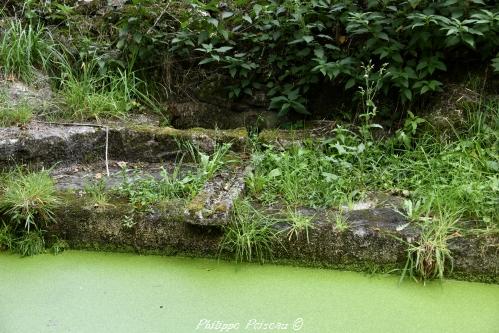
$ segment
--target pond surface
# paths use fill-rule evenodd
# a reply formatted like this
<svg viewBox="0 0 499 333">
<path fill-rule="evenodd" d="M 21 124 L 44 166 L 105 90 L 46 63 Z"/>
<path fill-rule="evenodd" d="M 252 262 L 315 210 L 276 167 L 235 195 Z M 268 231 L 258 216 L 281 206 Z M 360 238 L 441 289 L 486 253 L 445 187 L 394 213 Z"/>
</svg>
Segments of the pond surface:
<svg viewBox="0 0 499 333">
<path fill-rule="evenodd" d="M 367 276 L 359 273 L 280 266 L 248 264 L 240 265 L 201 259 L 69 251 L 57 256 L 43 254 L 29 259 L 7 254 L 0 254 L 0 333 L 78 332 L 135 332 L 139 333 L 172 332 L 312 332 L 316 333 L 351 332 L 467 332 L 499 332 L 499 285 L 491 285 L 451 281 L 422 285 L 408 282 L 399 285 L 395 276 Z"/>
</svg>

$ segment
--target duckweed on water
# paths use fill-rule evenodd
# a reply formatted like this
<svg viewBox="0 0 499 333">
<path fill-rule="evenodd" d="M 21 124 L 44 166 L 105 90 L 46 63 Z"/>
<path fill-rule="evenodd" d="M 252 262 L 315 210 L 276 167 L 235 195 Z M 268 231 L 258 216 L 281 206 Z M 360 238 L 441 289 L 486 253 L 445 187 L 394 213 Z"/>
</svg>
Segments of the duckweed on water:
<svg viewBox="0 0 499 333">
<path fill-rule="evenodd" d="M 0 295 L 0 323 L 4 333 L 69 331 L 75 328 L 82 332 L 160 332 L 193 333 L 204 318 L 211 321 L 240 322 L 242 330 L 252 318 L 259 322 L 282 322 L 291 324 L 298 319 L 303 320 L 299 333 L 340 332 L 370 333 L 377 332 L 404 332 L 408 333 L 439 332 L 494 333 L 499 325 L 497 310 L 499 306 L 499 286 L 455 281 L 428 284 L 423 288 L 413 283 L 397 284 L 396 277 L 377 275 L 368 277 L 358 273 L 303 268 L 288 266 L 241 264 L 237 268 L 232 264 L 221 261 L 175 257 L 139 256 L 132 254 L 99 253 L 68 251 L 59 256 L 43 255 L 25 261 L 9 254 L 0 254 Z"/>
</svg>

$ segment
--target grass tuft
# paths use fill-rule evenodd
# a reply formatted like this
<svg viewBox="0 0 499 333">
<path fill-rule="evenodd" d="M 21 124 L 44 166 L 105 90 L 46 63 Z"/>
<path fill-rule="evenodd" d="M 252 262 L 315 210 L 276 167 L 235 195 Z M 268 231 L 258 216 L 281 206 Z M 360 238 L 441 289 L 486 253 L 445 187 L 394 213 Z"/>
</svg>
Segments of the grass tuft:
<svg viewBox="0 0 499 333">
<path fill-rule="evenodd" d="M 220 245 L 220 252 L 227 251 L 234 254 L 236 262 L 248 261 L 249 262 L 256 260 L 262 264 L 267 260 L 272 258 L 273 249 L 275 245 L 279 243 L 278 233 L 273 227 L 274 222 L 265 217 L 251 206 L 249 202 L 245 201 L 239 201 L 234 205 L 233 216 L 230 226 L 226 227 L 224 237 Z"/>
<path fill-rule="evenodd" d="M 288 210 L 287 220 L 290 224 L 287 231 L 287 236 L 290 241 L 294 238 L 297 240 L 299 239 L 300 235 L 304 233 L 306 237 L 307 243 L 309 243 L 309 230 L 313 228 L 313 216 L 307 216 L 303 215 L 296 210 Z"/>
<path fill-rule="evenodd" d="M 13 76 L 24 81 L 29 81 L 34 77 L 35 69 L 46 69 L 56 51 L 54 44 L 47 29 L 40 24 L 36 25 L 30 24 L 24 25 L 21 20 L 15 19 L 10 20 L 6 29 L 0 32 L 0 66 L 5 76 L 15 75 Z"/>
<path fill-rule="evenodd" d="M 110 206 L 110 195 L 106 188 L 105 181 L 101 179 L 89 184 L 85 184 L 84 188 L 84 192 L 86 196 L 90 202 L 95 207 L 105 207 Z"/>
<path fill-rule="evenodd" d="M 457 229 L 456 226 L 460 216 L 443 211 L 431 219 L 427 220 L 421 224 L 421 234 L 419 239 L 414 243 L 409 243 L 407 251 L 407 260 L 401 278 L 402 281 L 407 275 L 413 279 L 425 281 L 437 278 L 444 279 L 444 274 L 450 263 L 450 268 L 452 271 L 452 258 L 450 250 L 448 248 L 448 241 L 456 235 Z"/>
<path fill-rule="evenodd" d="M 63 117 L 75 118 L 83 120 L 122 119 L 126 118 L 131 110 L 140 106 L 136 99 L 139 92 L 139 86 L 141 82 L 133 73 L 126 70 L 117 70 L 117 72 L 103 73 L 99 72 L 98 60 L 88 63 L 84 63 L 80 73 L 75 73 L 71 68 L 69 64 L 64 64 L 60 66 L 66 69 L 61 82 L 61 88 L 60 93 L 65 105 L 65 109 Z"/>
<path fill-rule="evenodd" d="M 53 210 L 59 203 L 55 190 L 54 182 L 46 171 L 31 173 L 25 173 L 18 170 L 8 175 L 6 180 L 2 187 L 3 194 L 0 197 L 0 212 L 4 214 L 10 222 L 14 230 L 25 230 L 28 234 L 32 228 L 39 230 L 46 224 L 54 221 L 53 214 Z"/>
<path fill-rule="evenodd" d="M 12 249 L 13 245 L 14 238 L 10 229 L 9 226 L 8 226 L 4 224 L 0 229 L 0 251 L 5 250 Z"/>
<path fill-rule="evenodd" d="M 342 210 L 341 210 L 335 214 L 332 221 L 333 221 L 335 226 L 337 230 L 341 232 L 345 231 L 349 228 L 349 224 L 346 216 Z"/>
<path fill-rule="evenodd" d="M 27 103 L 23 103 L 16 106 L 0 106 L 0 127 L 5 127 L 19 125 L 24 125 L 30 122 L 34 115 L 33 110 Z"/>
<path fill-rule="evenodd" d="M 42 231 L 39 230 L 27 232 L 20 237 L 16 242 L 15 247 L 17 251 L 23 256 L 31 256 L 43 253 L 45 250 L 45 243 Z"/>
</svg>

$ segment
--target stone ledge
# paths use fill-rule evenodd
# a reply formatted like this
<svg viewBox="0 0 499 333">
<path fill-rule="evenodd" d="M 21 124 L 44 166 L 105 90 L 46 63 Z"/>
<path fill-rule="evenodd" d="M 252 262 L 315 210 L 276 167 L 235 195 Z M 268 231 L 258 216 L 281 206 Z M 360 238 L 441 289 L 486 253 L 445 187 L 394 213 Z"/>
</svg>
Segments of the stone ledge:
<svg viewBox="0 0 499 333">
<path fill-rule="evenodd" d="M 130 207 L 125 203 L 117 202 L 110 206 L 97 209 L 87 205 L 81 200 L 76 199 L 68 202 L 57 210 L 56 215 L 59 222 L 49 226 L 47 236 L 49 241 L 54 236 L 67 241 L 71 247 L 81 249 L 124 251 L 132 251 L 141 253 L 172 254 L 182 253 L 197 256 L 230 258 L 231 254 L 224 251 L 220 253 L 219 247 L 223 237 L 223 228 L 216 226 L 203 226 L 186 223 L 185 211 L 186 203 L 182 201 L 174 201 L 157 206 L 152 212 L 133 215 L 133 226 L 126 226 L 123 222 L 130 217 Z M 339 268 L 363 271 L 370 271 L 375 267 L 382 271 L 404 268 L 406 260 L 406 245 L 399 240 L 412 241 L 418 237 L 419 231 L 412 227 L 400 228 L 407 223 L 400 214 L 388 208 L 376 208 L 349 212 L 347 218 L 348 228 L 342 231 L 337 228 L 331 215 L 324 211 L 315 211 L 313 228 L 309 229 L 309 240 L 302 234 L 298 237 L 287 237 L 285 222 L 278 224 L 280 244 L 276 243 L 273 250 L 273 258 L 275 262 L 296 264 L 306 266 Z M 452 272 L 448 271 L 447 277 L 475 281 L 498 283 L 499 254 L 497 250 L 498 236 L 468 236 L 453 239 L 449 245 L 453 253 L 454 263 Z"/>
<path fill-rule="evenodd" d="M 37 166 L 49 166 L 61 162 L 65 164 L 103 160 L 105 156 L 106 136 L 106 131 L 104 127 L 94 126 L 60 125 L 40 123 L 33 123 L 24 128 L 12 127 L 0 128 L 0 168 L 4 168 L 21 163 L 27 163 Z M 231 150 L 240 151 L 245 149 L 247 141 L 247 133 L 245 129 L 223 131 L 195 129 L 186 130 L 140 125 L 126 127 L 110 126 L 108 144 L 109 158 L 126 161 L 158 162 L 175 159 L 182 150 L 178 143 L 183 142 L 189 142 L 203 152 L 212 152 L 218 143 L 232 142 Z"/>
<path fill-rule="evenodd" d="M 245 189 L 245 178 L 251 169 L 250 167 L 239 167 L 234 170 L 225 171 L 218 174 L 206 183 L 203 188 L 191 201 L 187 206 L 185 210 L 186 218 L 186 222 L 193 225 L 214 226 L 224 226 L 230 223 L 230 215 L 235 201 L 241 197 Z"/>
</svg>

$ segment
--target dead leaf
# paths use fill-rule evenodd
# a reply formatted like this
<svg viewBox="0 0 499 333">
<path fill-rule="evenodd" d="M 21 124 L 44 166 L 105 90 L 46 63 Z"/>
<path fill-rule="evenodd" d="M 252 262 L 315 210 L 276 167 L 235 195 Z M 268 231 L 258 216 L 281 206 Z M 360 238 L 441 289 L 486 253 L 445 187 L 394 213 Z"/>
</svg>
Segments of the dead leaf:
<svg viewBox="0 0 499 333">
<path fill-rule="evenodd" d="M 124 161 L 120 161 L 116 163 L 119 167 L 123 169 L 126 168 L 127 164 L 128 163 Z"/>
</svg>

